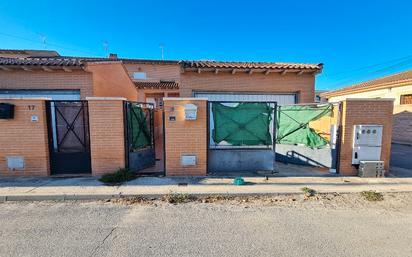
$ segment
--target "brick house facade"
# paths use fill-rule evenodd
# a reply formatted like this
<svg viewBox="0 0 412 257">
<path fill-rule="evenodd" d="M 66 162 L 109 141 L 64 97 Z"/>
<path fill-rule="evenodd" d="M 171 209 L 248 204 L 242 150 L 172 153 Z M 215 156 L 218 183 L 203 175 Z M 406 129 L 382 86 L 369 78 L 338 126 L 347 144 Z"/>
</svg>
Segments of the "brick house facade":
<svg viewBox="0 0 412 257">
<path fill-rule="evenodd" d="M 150 61 L 153 63 L 144 63 L 133 60 L 123 60 L 129 75 L 136 85 L 143 93 L 145 98 L 177 97 L 194 97 L 198 92 L 215 93 L 236 93 L 271 94 L 275 95 L 282 94 L 291 94 L 296 95 L 295 103 L 310 103 L 314 101 L 314 93 L 315 77 L 322 69 L 322 64 L 295 64 L 271 63 L 216 62 L 163 61 Z M 134 78 L 135 74 L 144 76 L 144 78 Z"/>
<path fill-rule="evenodd" d="M 154 60 L 124 59 L 113 56 L 106 58 L 86 58 L 61 56 L 55 51 L 26 51 L 0 50 L 0 102 L 16 103 L 17 119 L 10 121 L 0 120 L 0 125 L 17 126 L 25 131 L 26 127 L 35 126 L 38 134 L 43 136 L 30 138 L 29 142 L 36 139 L 39 149 L 23 144 L 13 152 L 14 147 L 6 134 L 0 137 L 0 143 L 7 146 L 0 154 L 0 173 L 8 174 L 4 158 L 12 153 L 18 156 L 30 156 L 23 175 L 50 175 L 51 168 L 48 161 L 50 144 L 47 140 L 47 127 L 52 125 L 47 123 L 45 99 L 62 100 L 87 100 L 90 126 L 90 142 L 92 175 L 99 175 L 125 166 L 125 142 L 124 138 L 123 104 L 124 100 L 154 103 L 158 109 L 163 109 L 163 97 L 200 97 L 190 101 L 201 104 L 200 115 L 206 113 L 205 101 L 200 101 L 201 94 L 210 94 L 222 97 L 260 97 L 260 102 L 269 97 L 288 100 L 284 103 L 313 103 L 315 76 L 322 71 L 322 64 L 269 63 L 253 62 L 176 61 Z M 162 145 L 156 145 L 156 149 L 165 149 L 174 162 L 166 163 L 173 175 L 196 174 L 204 174 L 206 165 L 206 126 L 206 118 L 197 122 L 203 126 L 191 128 L 185 123 L 167 123 L 170 130 L 178 133 L 184 128 L 188 133 L 202 137 L 203 141 L 193 145 L 193 150 L 183 143 L 178 149 L 176 144 L 184 142 L 177 137 L 166 137 L 166 146 L 162 141 L 163 111 L 155 111 L 155 136 Z M 182 153 L 186 151 L 198 151 L 200 158 L 198 170 L 186 169 L 179 171 L 178 157 L 176 149 Z M 35 111 L 24 113 L 25 101 L 34 101 L 38 107 Z M 35 149 L 41 157 L 36 164 L 29 149 Z M 35 123 L 29 121 L 32 115 L 37 115 L 39 122 Z M 162 158 L 162 154 L 156 153 L 156 158 Z M 11 133 L 12 137 L 16 139 L 17 133 Z M 35 97 L 43 97 L 43 100 L 36 100 Z"/>
<path fill-rule="evenodd" d="M 4 132 L 0 136 L 0 175 L 50 175 L 51 168 L 49 162 L 50 134 L 46 131 L 51 125 L 47 121 L 45 98 L 55 98 L 69 100 L 86 100 L 88 105 L 92 175 L 99 175 L 126 166 L 124 107 L 124 101 L 152 102 L 163 109 L 163 98 L 167 96 L 164 110 L 155 113 L 155 137 L 161 139 L 163 128 L 162 116 L 175 116 L 175 120 L 165 119 L 165 127 L 169 133 L 165 135 L 165 145 L 156 146 L 156 149 L 164 149 L 167 159 L 165 164 L 168 175 L 204 175 L 207 171 L 207 123 L 205 95 L 222 99 L 233 98 L 251 100 L 255 99 L 272 101 L 278 99 L 287 103 L 313 103 L 314 97 L 315 75 L 322 71 L 322 64 L 265 63 L 249 62 L 180 61 L 122 59 L 113 56 L 106 58 L 85 58 L 60 56 L 54 51 L 20 51 L 0 50 L 0 102 L 15 104 L 16 115 L 14 119 L 0 120 L 0 126 Z M 342 124 L 342 145 L 340 151 L 340 172 L 344 175 L 355 175 L 356 171 L 351 163 L 350 154 L 352 149 L 351 140 L 354 124 L 380 124 L 384 126 L 382 157 L 387 169 L 389 165 L 393 102 L 386 100 L 348 100 L 343 103 Z M 21 171 L 13 173 L 7 168 L 6 159 L 11 156 L 24 156 L 27 166 Z M 199 108 L 199 119 L 195 121 L 185 121 L 182 117 L 182 109 L 186 103 L 195 103 Z M 196 154 L 198 161 L 195 167 L 182 167 L 181 156 Z M 156 158 L 162 158 L 161 154 L 156 153 Z M 18 140 L 24 143 L 15 144 Z M 33 115 L 36 119 L 33 123 Z"/>
<path fill-rule="evenodd" d="M 393 131 L 392 142 L 412 145 L 412 70 L 407 71 L 367 81 L 357 84 L 335 90 L 321 93 L 322 97 L 326 99 L 330 102 L 336 102 L 351 98 L 388 99 L 394 99 L 393 118 Z"/>
</svg>

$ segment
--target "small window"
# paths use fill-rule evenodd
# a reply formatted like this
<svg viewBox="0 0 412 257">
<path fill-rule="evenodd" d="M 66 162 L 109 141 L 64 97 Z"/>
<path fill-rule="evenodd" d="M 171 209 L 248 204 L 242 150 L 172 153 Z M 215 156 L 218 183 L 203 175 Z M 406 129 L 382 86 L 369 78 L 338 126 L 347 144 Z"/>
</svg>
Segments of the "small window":
<svg viewBox="0 0 412 257">
<path fill-rule="evenodd" d="M 134 72 L 133 75 L 133 79 L 147 79 L 146 72 Z"/>
<path fill-rule="evenodd" d="M 401 105 L 412 104 L 412 94 L 407 94 L 405 95 L 401 95 L 400 99 L 400 103 Z"/>
</svg>

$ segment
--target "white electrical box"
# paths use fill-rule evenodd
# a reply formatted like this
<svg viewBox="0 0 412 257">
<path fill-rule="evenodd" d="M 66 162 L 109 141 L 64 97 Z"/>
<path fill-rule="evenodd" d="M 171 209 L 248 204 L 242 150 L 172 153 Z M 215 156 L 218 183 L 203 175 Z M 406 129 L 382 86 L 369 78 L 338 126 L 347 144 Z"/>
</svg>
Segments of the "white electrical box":
<svg viewBox="0 0 412 257">
<path fill-rule="evenodd" d="M 354 145 L 361 146 L 381 146 L 382 142 L 383 125 L 355 125 L 354 128 Z"/>
<path fill-rule="evenodd" d="M 354 125 L 353 147 L 352 160 L 352 164 L 358 164 L 362 161 L 380 161 L 381 155 L 381 150 L 383 129 L 383 125 Z"/>
<path fill-rule="evenodd" d="M 7 164 L 7 168 L 10 170 L 20 170 L 24 169 L 24 157 L 20 156 L 7 156 L 6 158 Z"/>
<path fill-rule="evenodd" d="M 185 114 L 185 120 L 196 120 L 197 118 L 197 109 L 198 109 L 196 105 L 192 104 L 185 104 L 184 108 Z"/>
<path fill-rule="evenodd" d="M 197 161 L 197 156 L 195 155 L 182 155 L 181 158 L 181 165 L 184 166 L 195 166 Z"/>
</svg>

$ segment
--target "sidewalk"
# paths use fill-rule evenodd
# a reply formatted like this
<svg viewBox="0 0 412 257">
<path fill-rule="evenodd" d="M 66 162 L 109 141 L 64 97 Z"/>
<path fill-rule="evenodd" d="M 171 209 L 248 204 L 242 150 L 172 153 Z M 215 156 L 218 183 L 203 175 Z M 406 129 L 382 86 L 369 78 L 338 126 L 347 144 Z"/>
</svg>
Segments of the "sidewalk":
<svg viewBox="0 0 412 257">
<path fill-rule="evenodd" d="M 268 194 L 289 194 L 302 193 L 301 188 L 307 186 L 321 193 L 337 192 L 342 193 L 354 193 L 369 190 L 375 190 L 381 192 L 412 192 L 412 178 L 369 178 L 347 177 L 271 177 L 266 180 L 262 177 L 243 177 L 248 185 L 236 186 L 232 184 L 233 179 L 227 178 L 195 177 L 141 177 L 120 186 L 106 186 L 93 177 L 69 178 L 62 178 L 12 177 L 1 177 L 0 182 L 0 201 L 47 200 L 92 200 L 114 198 L 122 196 L 135 196 L 158 197 L 170 193 L 185 193 L 195 195 L 245 195 Z"/>
</svg>

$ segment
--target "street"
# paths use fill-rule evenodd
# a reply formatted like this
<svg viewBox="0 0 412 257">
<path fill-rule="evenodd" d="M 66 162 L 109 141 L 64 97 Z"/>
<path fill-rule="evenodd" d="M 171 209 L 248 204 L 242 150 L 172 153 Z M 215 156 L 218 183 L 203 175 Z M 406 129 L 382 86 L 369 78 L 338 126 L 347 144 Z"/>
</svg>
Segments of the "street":
<svg viewBox="0 0 412 257">
<path fill-rule="evenodd" d="M 412 146 L 408 145 L 397 144 L 393 143 L 391 149 L 391 173 L 393 176 L 400 177 L 412 177 L 412 160 L 410 156 L 412 152 Z"/>
<path fill-rule="evenodd" d="M 410 194 L 385 194 L 383 202 L 367 202 L 357 194 L 352 195 L 331 195 L 312 200 L 305 200 L 300 196 L 276 197 L 270 200 L 215 202 L 211 203 L 193 202 L 175 205 L 159 201 L 129 204 L 108 202 L 32 202 L 0 203 L 0 256 L 151 256 L 412 256 L 412 203 Z"/>
</svg>

